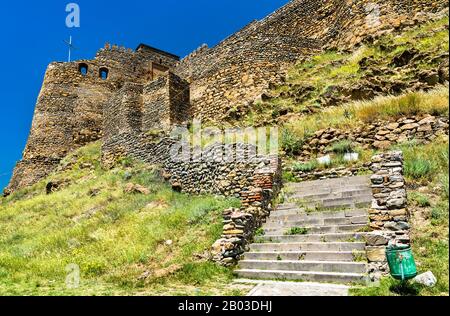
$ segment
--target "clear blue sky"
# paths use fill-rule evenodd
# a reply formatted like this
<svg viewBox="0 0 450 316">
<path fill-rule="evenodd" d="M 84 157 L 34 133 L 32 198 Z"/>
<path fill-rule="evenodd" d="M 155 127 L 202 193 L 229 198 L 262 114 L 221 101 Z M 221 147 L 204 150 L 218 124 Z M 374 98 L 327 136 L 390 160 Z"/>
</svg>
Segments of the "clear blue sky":
<svg viewBox="0 0 450 316">
<path fill-rule="evenodd" d="M 142 42 L 184 57 L 203 43 L 213 46 L 229 35 L 233 33 L 255 19 L 260 19 L 290 1 L 287 0 L 137 0 L 118 1 L 96 0 L 74 0 L 70 1 L 52 0 L 40 1 L 0 1 L 0 56 L 2 72 L 0 78 L 1 105 L 0 126 L 0 190 L 7 185 L 16 161 L 20 160 L 30 129 L 35 104 L 47 65 L 53 61 L 66 61 L 68 52 L 62 41 L 73 35 L 75 44 L 79 49 L 74 52 L 73 59 L 93 58 L 97 50 L 107 42 L 133 48 Z M 70 2 L 76 2 L 81 8 L 81 27 L 77 29 L 68 29 L 65 24 L 66 16 L 65 7 Z"/>
</svg>

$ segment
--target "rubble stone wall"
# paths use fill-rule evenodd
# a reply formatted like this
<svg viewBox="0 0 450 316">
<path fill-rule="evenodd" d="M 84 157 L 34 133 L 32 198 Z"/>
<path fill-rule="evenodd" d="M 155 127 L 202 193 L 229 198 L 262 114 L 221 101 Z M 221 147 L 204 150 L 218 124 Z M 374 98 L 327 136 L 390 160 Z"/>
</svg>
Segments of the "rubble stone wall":
<svg viewBox="0 0 450 316">
<path fill-rule="evenodd" d="M 375 231 L 366 237 L 367 243 L 366 249 L 369 262 L 369 272 L 372 277 L 388 272 L 388 267 L 385 254 L 386 248 L 389 244 L 410 244 L 410 225 L 409 223 L 410 215 L 407 208 L 407 196 L 406 185 L 403 173 L 403 155 L 401 151 L 394 151 L 377 155 L 372 158 L 371 169 L 374 173 L 371 178 L 373 195 L 374 197 L 371 209 L 369 211 L 370 227 Z"/>
<path fill-rule="evenodd" d="M 356 146 L 366 149 L 373 149 L 384 150 L 394 145 L 413 140 L 424 143 L 428 143 L 434 139 L 439 135 L 449 135 L 449 117 L 438 117 L 429 115 L 419 116 L 404 117 L 395 121 L 378 121 L 371 124 L 365 124 L 361 123 L 359 127 L 352 129 L 341 129 L 329 128 L 318 131 L 304 142 L 299 160 L 308 160 L 313 156 L 326 154 L 330 152 L 330 146 L 337 142 L 344 140 L 349 140 Z"/>
</svg>

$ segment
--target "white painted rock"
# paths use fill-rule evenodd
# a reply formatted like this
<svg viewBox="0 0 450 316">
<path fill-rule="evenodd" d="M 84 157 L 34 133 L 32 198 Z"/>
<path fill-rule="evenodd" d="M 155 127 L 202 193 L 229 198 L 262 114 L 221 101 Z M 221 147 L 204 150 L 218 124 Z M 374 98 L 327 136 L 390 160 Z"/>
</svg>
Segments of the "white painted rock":
<svg viewBox="0 0 450 316">
<path fill-rule="evenodd" d="M 173 242 L 172 240 L 168 240 L 164 243 L 168 246 L 170 246 L 174 243 Z"/>
<path fill-rule="evenodd" d="M 317 159 L 318 163 L 322 165 L 326 165 L 331 164 L 331 159 L 330 155 L 326 155 L 328 156 L 321 157 Z"/>
<path fill-rule="evenodd" d="M 358 161 L 359 159 L 359 153 L 348 153 L 344 155 L 344 160 L 350 162 L 354 161 Z"/>
<path fill-rule="evenodd" d="M 433 287 L 436 285 L 437 281 L 436 277 L 434 275 L 431 271 L 428 271 L 428 272 L 421 274 L 414 278 L 414 282 L 424 285 L 428 287 Z"/>
</svg>

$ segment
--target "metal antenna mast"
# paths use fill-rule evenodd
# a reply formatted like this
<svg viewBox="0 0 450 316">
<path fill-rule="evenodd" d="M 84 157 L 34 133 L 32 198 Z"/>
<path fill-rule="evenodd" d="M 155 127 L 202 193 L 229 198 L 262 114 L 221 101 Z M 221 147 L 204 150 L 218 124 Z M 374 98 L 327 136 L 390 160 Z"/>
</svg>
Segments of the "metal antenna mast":
<svg viewBox="0 0 450 316">
<path fill-rule="evenodd" d="M 68 46 L 69 50 L 68 57 L 68 62 L 71 62 L 71 58 L 72 50 L 76 50 L 77 49 L 73 44 L 72 40 L 72 36 L 70 36 L 69 41 L 64 40 L 64 43 Z"/>
</svg>

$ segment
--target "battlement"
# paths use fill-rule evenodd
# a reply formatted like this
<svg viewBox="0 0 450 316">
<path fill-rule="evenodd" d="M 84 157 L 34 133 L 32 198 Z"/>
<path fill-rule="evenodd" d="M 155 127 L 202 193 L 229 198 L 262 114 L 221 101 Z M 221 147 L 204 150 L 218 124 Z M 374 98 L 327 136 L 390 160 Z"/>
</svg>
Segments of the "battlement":
<svg viewBox="0 0 450 316">
<path fill-rule="evenodd" d="M 142 42 L 136 49 L 137 52 L 139 52 L 155 54 L 163 56 L 174 59 L 175 61 L 179 61 L 180 59 L 180 57 L 171 53 L 155 48 L 146 44 L 142 44 Z"/>
</svg>

